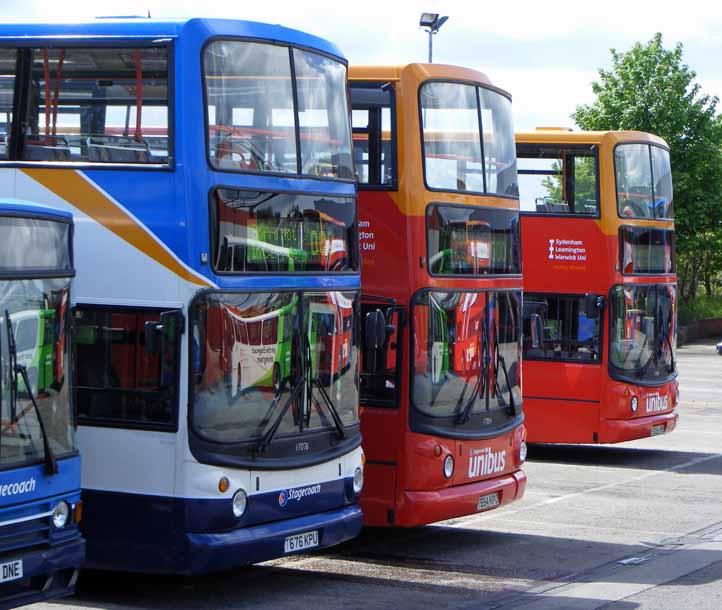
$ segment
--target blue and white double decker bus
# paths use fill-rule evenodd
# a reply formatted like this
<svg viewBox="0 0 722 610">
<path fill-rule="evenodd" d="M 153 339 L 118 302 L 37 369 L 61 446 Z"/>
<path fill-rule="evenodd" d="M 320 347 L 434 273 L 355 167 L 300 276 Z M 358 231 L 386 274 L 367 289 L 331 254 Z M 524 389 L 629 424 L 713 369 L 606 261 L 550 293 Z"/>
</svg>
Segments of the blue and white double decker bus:
<svg viewBox="0 0 722 610">
<path fill-rule="evenodd" d="M 360 281 L 345 59 L 333 45 L 312 36 L 277 26 L 226 20 L 160 21 L 128 19 L 78 24 L 0 24 L 0 193 L 71 211 L 76 220 L 76 278 L 74 308 L 78 437 L 83 456 L 84 531 L 90 567 L 133 571 L 198 574 L 333 545 L 357 535 L 362 524 L 358 501 L 363 479 L 358 412 L 358 297 Z"/>
<path fill-rule="evenodd" d="M 68 213 L 0 198 L 0 608 L 9 608 L 72 594 L 86 547 L 77 524 L 81 516 L 80 493 L 80 459 L 75 440 L 76 435 L 71 393 L 69 321 L 70 285 L 74 273 L 72 257 L 72 216 Z"/>
</svg>

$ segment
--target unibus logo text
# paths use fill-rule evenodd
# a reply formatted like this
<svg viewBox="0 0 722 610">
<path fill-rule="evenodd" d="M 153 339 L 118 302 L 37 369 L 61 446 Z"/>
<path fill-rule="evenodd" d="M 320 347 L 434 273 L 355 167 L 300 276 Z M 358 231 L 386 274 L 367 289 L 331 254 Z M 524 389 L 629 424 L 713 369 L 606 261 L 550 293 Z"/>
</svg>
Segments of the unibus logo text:
<svg viewBox="0 0 722 610">
<path fill-rule="evenodd" d="M 668 409 L 668 396 L 661 396 L 657 393 L 647 395 L 645 408 L 647 413 L 651 413 L 660 412 L 664 411 Z"/>
<path fill-rule="evenodd" d="M 489 447 L 482 449 L 471 449 L 470 454 L 468 472 L 468 476 L 472 478 L 500 472 L 504 471 L 506 459 L 506 450 L 502 450 L 497 452 L 492 452 Z"/>
</svg>

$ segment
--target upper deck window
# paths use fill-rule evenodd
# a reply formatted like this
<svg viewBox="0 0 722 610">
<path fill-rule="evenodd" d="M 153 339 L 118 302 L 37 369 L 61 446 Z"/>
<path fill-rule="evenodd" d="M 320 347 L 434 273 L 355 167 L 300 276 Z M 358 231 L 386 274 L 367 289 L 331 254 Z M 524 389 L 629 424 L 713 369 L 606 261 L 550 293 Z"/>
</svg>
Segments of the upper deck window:
<svg viewBox="0 0 722 610">
<path fill-rule="evenodd" d="M 168 52 L 166 47 L 124 48 L 72 48 L 55 47 L 4 51 L 0 66 L 5 73 L 11 64 L 11 56 L 21 55 L 20 65 L 29 65 L 29 74 L 23 74 L 21 99 L 27 99 L 17 132 L 19 141 L 17 148 L 12 146 L 12 132 L 5 129 L 6 158 L 28 161 L 159 164 L 168 164 L 169 155 L 168 112 Z M 7 117 L 10 110 L 5 105 L 6 97 L 2 95 L 2 109 Z M 0 91 L 8 88 L 0 83 Z"/>
<path fill-rule="evenodd" d="M 264 172 L 347 179 L 353 178 L 350 131 L 346 90 L 346 67 L 341 63 L 321 55 L 283 46 L 252 42 L 223 40 L 213 42 L 206 47 L 204 57 L 209 153 L 210 163 L 217 169 L 231 171 Z"/>
<path fill-rule="evenodd" d="M 396 144 L 394 102 L 393 89 L 385 83 L 351 83 L 351 90 L 354 163 L 360 185 L 387 187 L 393 187 L 396 182 L 396 169 L 395 152 Z"/>
<path fill-rule="evenodd" d="M 596 146 L 557 146 L 545 144 L 519 144 L 517 148 L 520 200 L 520 211 L 551 214 L 599 215 L 598 187 L 598 163 Z"/>
<path fill-rule="evenodd" d="M 518 212 L 514 210 L 487 208 L 466 205 L 432 204 L 427 207 L 427 228 L 429 271 L 432 275 L 463 275 L 520 274 L 520 246 Z"/>
<path fill-rule="evenodd" d="M 428 188 L 437 190 L 492 194 L 517 197 L 516 160 L 510 100 L 501 94 L 475 85 L 445 82 L 429 82 L 420 87 L 421 120 L 423 133 L 425 178 Z"/>
<path fill-rule="evenodd" d="M 669 154 L 667 150 L 655 145 L 630 143 L 617 145 L 614 154 L 618 212 L 620 216 L 630 218 L 673 218 L 673 199 L 671 170 Z"/>
<path fill-rule="evenodd" d="M 214 269 L 220 273 L 257 272 L 343 272 L 357 269 L 357 230 L 353 200 L 348 198 L 248 191 L 227 188 L 215 190 L 211 198 L 211 216 Z"/>
</svg>

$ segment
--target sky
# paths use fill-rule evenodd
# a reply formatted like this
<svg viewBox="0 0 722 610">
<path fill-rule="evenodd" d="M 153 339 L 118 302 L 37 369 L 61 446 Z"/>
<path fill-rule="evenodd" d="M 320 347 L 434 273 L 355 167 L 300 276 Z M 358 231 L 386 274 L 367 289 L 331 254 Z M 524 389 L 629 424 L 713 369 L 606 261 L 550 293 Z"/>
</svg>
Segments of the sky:
<svg viewBox="0 0 722 610">
<path fill-rule="evenodd" d="M 590 84 L 598 77 L 598 69 L 610 67 L 610 47 L 623 51 L 661 31 L 667 49 L 680 41 L 684 46 L 684 61 L 696 71 L 704 93 L 722 97 L 722 4 L 690 0 L 680 2 L 621 0 L 558 0 L 507 0 L 499 3 L 492 0 L 364 0 L 355 3 L 309 0 L 292 0 L 216 2 L 193 0 L 105 0 L 92 2 L 73 0 L 0 0 L 0 21 L 66 21 L 92 19 L 97 16 L 146 15 L 149 10 L 153 18 L 197 17 L 223 17 L 278 23 L 329 39 L 341 49 L 351 64 L 401 64 L 427 61 L 428 35 L 417 25 L 421 12 L 437 12 L 450 18 L 434 39 L 434 62 L 466 66 L 484 72 L 494 84 L 512 93 L 516 129 L 540 126 L 574 126 L 570 116 L 577 106 L 594 100 Z"/>
</svg>

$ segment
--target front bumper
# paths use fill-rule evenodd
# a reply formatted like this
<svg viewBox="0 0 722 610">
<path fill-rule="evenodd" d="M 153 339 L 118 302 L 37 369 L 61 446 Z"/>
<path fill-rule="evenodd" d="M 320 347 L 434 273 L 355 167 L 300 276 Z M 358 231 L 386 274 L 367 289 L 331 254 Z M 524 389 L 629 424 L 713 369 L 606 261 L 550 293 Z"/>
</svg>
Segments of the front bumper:
<svg viewBox="0 0 722 610">
<path fill-rule="evenodd" d="M 0 583 L 0 610 L 2 610 L 71 595 L 74 591 L 79 569 L 85 555 L 85 541 L 79 537 L 74 540 L 55 547 L 38 550 L 5 554 L 0 560 L 0 564 L 20 559 L 23 563 L 23 578 Z"/>
<path fill-rule="evenodd" d="M 678 419 L 678 413 L 675 411 L 655 415 L 621 420 L 601 420 L 598 443 L 616 443 L 650 437 L 653 429 L 657 430 L 659 426 L 663 426 L 663 431 L 657 434 L 665 434 L 670 432 L 676 427 Z"/>
<path fill-rule="evenodd" d="M 287 536 L 319 530 L 319 546 L 309 550 L 316 550 L 333 546 L 357 536 L 360 532 L 362 524 L 362 515 L 360 507 L 356 504 L 343 508 L 326 512 L 218 533 L 186 533 L 187 558 L 187 574 L 197 574 L 228 569 L 242 565 L 260 562 L 284 556 L 284 541 Z"/>
<path fill-rule="evenodd" d="M 495 493 L 499 494 L 499 507 L 521 498 L 525 491 L 527 479 L 522 469 L 509 474 L 490 479 L 432 491 L 405 491 L 395 513 L 393 525 L 405 527 L 415 527 L 439 521 L 471 515 L 477 513 L 477 505 L 480 497 Z"/>
</svg>

